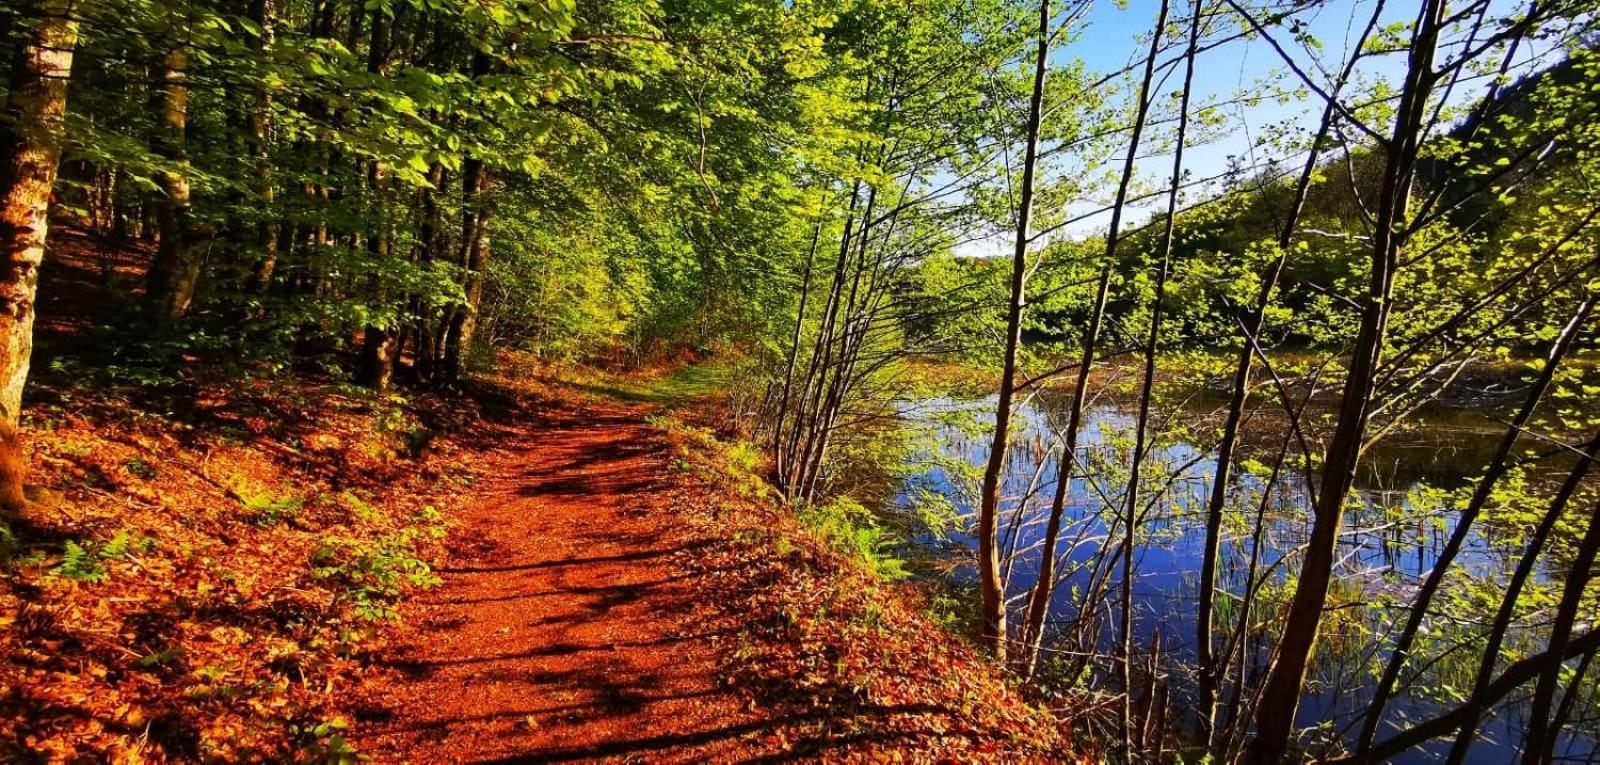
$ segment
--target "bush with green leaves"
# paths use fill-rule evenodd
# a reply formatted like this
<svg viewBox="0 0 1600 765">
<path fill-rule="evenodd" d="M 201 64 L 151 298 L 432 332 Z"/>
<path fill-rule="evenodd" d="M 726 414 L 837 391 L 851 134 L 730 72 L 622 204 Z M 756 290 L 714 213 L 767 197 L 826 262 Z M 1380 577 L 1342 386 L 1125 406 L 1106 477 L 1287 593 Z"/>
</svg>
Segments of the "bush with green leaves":
<svg viewBox="0 0 1600 765">
<path fill-rule="evenodd" d="M 894 550 L 899 543 L 897 536 L 882 525 L 866 507 L 849 498 L 841 497 L 814 507 L 803 508 L 796 514 L 800 523 L 815 533 L 835 549 L 857 560 L 873 574 L 887 580 L 898 580 L 911 575 L 902 559 L 895 557 Z"/>
<path fill-rule="evenodd" d="M 414 542 L 423 532 L 414 528 L 369 540 L 343 536 L 331 536 L 325 539 L 313 554 L 312 571 L 314 576 L 337 584 L 358 618 L 369 621 L 398 619 L 394 607 L 409 588 L 433 588 L 442 582 L 427 562 L 419 556 Z"/>
</svg>

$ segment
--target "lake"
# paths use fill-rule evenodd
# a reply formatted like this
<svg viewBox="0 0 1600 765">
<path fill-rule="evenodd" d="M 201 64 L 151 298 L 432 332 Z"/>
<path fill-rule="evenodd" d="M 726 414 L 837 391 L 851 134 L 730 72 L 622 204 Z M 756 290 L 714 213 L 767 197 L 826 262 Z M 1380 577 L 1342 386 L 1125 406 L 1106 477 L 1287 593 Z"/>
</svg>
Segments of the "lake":
<svg viewBox="0 0 1600 765">
<path fill-rule="evenodd" d="M 1392 619 L 1364 605 L 1392 592 L 1403 604 L 1417 581 L 1430 570 L 1454 520 L 1441 505 L 1442 490 L 1461 486 L 1488 463 L 1503 429 L 1477 411 L 1441 408 L 1420 413 L 1417 426 L 1370 449 L 1356 486 L 1360 500 L 1346 517 L 1338 561 L 1339 588 L 1360 624 L 1331 619 L 1323 634 L 1329 647 L 1320 654 L 1298 714 L 1302 726 L 1332 723 L 1334 731 L 1349 730 L 1370 699 L 1370 675 L 1362 670 L 1377 650 L 1365 632 Z M 1133 635 L 1143 652 L 1159 638 L 1177 695 L 1193 688 L 1185 670 L 1195 659 L 1195 606 L 1204 539 L 1203 513 L 1215 467 L 1204 405 L 1190 405 L 1172 419 L 1153 411 L 1151 428 L 1169 433 L 1156 440 L 1140 490 L 1146 514 L 1135 555 Z M 1065 640 L 1058 633 L 1082 611 L 1079 593 L 1089 587 L 1104 544 L 1120 544 L 1110 518 L 1122 508 L 1136 411 L 1120 403 L 1099 403 L 1086 409 L 1079 445 L 1079 469 L 1073 473 L 1058 550 L 1062 575 L 1051 605 L 1049 647 L 1066 652 L 1065 644 L 1102 655 L 1090 664 L 1109 683 L 1116 620 L 1103 618 L 1085 643 Z M 900 407 L 919 444 L 894 503 L 906 509 L 926 505 L 928 496 L 946 499 L 960 517 L 947 532 L 922 525 L 913 533 L 908 557 L 944 564 L 956 585 L 973 583 L 971 527 L 977 478 L 987 460 L 995 399 L 929 398 Z M 1066 402 L 1035 398 L 1019 407 L 1003 488 L 1000 546 L 1012 554 L 1008 577 L 1014 623 L 1039 568 L 1042 539 L 1059 463 L 1059 431 L 1066 421 Z M 1260 471 L 1237 479 L 1224 536 L 1218 587 L 1237 594 L 1244 591 L 1256 515 L 1263 508 L 1260 572 L 1302 543 L 1309 533 L 1308 495 L 1304 475 L 1285 467 L 1262 504 L 1267 481 Z M 1288 436 L 1287 427 L 1264 414 L 1255 416 L 1242 432 L 1239 456 L 1271 464 Z M 1469 762 L 1498 763 L 1513 759 L 1523 724 L 1515 719 L 1484 724 Z M 1473 536 L 1453 569 L 1483 573 L 1507 563 L 1485 539 Z M 1432 701 L 1407 697 L 1392 701 L 1386 722 L 1404 715 L 1424 720 L 1438 710 Z M 1265 665 L 1271 643 L 1254 637 L 1246 643 L 1252 677 Z M 1395 760 L 1402 763 L 1433 762 L 1445 742 Z M 1570 755 L 1594 751 L 1592 740 L 1565 740 Z M 1092 608 L 1115 602 L 1119 579 L 1113 574 L 1106 594 Z M 1178 420 L 1198 421 L 1199 438 L 1177 430 Z M 1267 579 L 1282 583 L 1287 569 L 1279 566 Z M 1233 630 L 1218 621 L 1218 639 Z M 1340 641 L 1342 625 L 1353 640 Z"/>
</svg>

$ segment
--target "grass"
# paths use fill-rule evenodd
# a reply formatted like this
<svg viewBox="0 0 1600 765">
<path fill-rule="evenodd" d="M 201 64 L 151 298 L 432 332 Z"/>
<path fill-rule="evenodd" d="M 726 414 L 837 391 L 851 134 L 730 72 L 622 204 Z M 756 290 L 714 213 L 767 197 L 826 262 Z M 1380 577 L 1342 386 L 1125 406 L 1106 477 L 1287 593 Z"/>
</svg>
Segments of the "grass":
<svg viewBox="0 0 1600 765">
<path fill-rule="evenodd" d="M 737 365 L 732 362 L 713 360 L 678 367 L 666 374 L 644 374 L 628 377 L 587 378 L 573 381 L 574 386 L 587 393 L 624 402 L 668 406 L 680 404 L 715 394 L 734 381 L 738 371 Z"/>
</svg>

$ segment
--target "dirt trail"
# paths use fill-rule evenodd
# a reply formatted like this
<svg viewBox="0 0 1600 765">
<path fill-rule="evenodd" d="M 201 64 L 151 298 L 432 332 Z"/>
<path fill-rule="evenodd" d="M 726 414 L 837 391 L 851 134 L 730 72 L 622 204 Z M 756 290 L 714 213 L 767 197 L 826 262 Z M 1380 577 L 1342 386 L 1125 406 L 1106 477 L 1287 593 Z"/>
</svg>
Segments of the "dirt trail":
<svg viewBox="0 0 1600 765">
<path fill-rule="evenodd" d="M 443 585 L 420 596 L 404 646 L 390 660 L 401 672 L 377 688 L 357 743 L 380 762 L 561 762 L 565 761 L 692 762 L 743 760 L 759 757 L 765 720 L 740 693 L 719 683 L 716 635 L 703 625 L 694 582 L 678 573 L 674 558 L 691 553 L 697 542 L 680 531 L 666 486 L 678 477 L 668 469 L 667 445 L 643 420 L 642 410 L 612 404 L 530 431 L 525 442 L 499 453 L 479 488 L 483 495 L 458 517 L 450 559 L 441 570 Z"/>
</svg>

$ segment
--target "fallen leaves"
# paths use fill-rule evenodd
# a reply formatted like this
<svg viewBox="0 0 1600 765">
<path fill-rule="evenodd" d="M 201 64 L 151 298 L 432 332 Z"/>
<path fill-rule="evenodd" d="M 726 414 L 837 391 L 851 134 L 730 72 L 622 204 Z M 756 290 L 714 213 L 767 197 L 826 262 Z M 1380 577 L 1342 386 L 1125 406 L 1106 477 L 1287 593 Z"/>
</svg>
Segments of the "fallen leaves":
<svg viewBox="0 0 1600 765">
<path fill-rule="evenodd" d="M 331 536 L 371 547 L 406 535 L 408 556 L 427 558 L 436 535 L 411 531 L 437 527 L 439 514 L 429 507 L 452 501 L 454 487 L 469 477 L 472 451 L 450 440 L 449 433 L 475 418 L 470 404 L 430 400 L 431 411 L 395 400 L 333 393 L 330 381 L 286 376 L 272 381 L 194 382 L 194 408 L 179 418 L 124 391 L 85 384 L 45 392 L 28 414 L 34 481 L 60 492 L 60 502 L 35 506 L 9 524 L 12 551 L 0 584 L 0 760 L 140 762 L 212 760 L 245 761 L 303 759 L 349 748 L 329 722 L 347 714 L 353 688 L 371 671 L 361 658 L 385 636 L 384 624 L 363 619 L 346 577 L 317 577 L 315 554 Z M 405 438 L 424 418 L 446 432 L 415 458 Z M 395 579 L 393 593 L 410 588 L 421 576 Z"/>
<path fill-rule="evenodd" d="M 752 693 L 752 704 L 777 709 L 781 726 L 762 737 L 761 746 L 794 755 L 870 763 L 927 762 L 1058 762 L 1075 760 L 1066 731 L 1049 713 L 1023 700 L 997 669 L 982 659 L 962 636 L 949 633 L 918 610 L 916 585 L 885 583 L 801 528 L 778 503 L 735 490 L 741 481 L 720 479 L 730 472 L 699 429 L 679 431 L 669 424 L 677 439 L 680 458 L 695 464 L 696 487 L 676 502 L 699 535 L 719 542 L 677 563 L 705 586 L 707 603 L 719 604 L 718 618 L 738 630 L 725 649 L 727 681 Z"/>
</svg>

